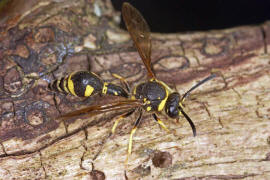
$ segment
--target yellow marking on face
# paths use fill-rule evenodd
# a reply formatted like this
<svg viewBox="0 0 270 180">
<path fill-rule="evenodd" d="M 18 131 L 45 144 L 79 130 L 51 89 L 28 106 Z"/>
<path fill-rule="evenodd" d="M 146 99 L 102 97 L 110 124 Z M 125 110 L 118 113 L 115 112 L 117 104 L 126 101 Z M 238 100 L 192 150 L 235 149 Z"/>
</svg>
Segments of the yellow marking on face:
<svg viewBox="0 0 270 180">
<path fill-rule="evenodd" d="M 146 101 L 147 105 L 148 104 L 152 103 L 150 101 Z"/>
<path fill-rule="evenodd" d="M 152 107 L 151 109 L 151 106 L 148 106 L 146 110 L 149 111 L 151 111 Z"/>
<path fill-rule="evenodd" d="M 158 97 L 159 101 L 161 98 L 162 97 Z"/>
<path fill-rule="evenodd" d="M 145 102 L 148 100 L 145 98 L 142 100 Z"/>
<path fill-rule="evenodd" d="M 115 90 L 114 95 L 117 96 L 118 96 L 118 94 Z"/>
<path fill-rule="evenodd" d="M 67 79 L 64 79 L 63 84 L 64 89 L 66 93 L 70 93 L 67 87 Z"/>
<path fill-rule="evenodd" d="M 103 86 L 102 93 L 105 94 L 107 93 L 108 87 L 107 88 L 108 84 L 108 83 L 105 82 Z"/>
<path fill-rule="evenodd" d="M 84 96 L 86 97 L 91 96 L 91 95 L 94 90 L 94 88 L 92 86 L 88 85 L 86 87 Z"/>
<path fill-rule="evenodd" d="M 72 80 L 71 81 L 71 77 L 75 74 L 73 72 L 70 76 L 69 74 L 67 85 L 68 83 L 68 88 L 72 95 L 77 96 L 74 90 L 74 84 Z"/>
<path fill-rule="evenodd" d="M 180 102 L 179 101 L 179 106 L 183 109 L 184 108 L 182 103 Z"/>
<path fill-rule="evenodd" d="M 182 103 L 180 102 L 179 101 L 179 106 L 183 109 L 184 108 Z M 179 116 L 182 116 L 183 115 L 181 111 L 179 111 Z"/>
<path fill-rule="evenodd" d="M 133 100 L 135 100 L 136 99 L 134 95 L 132 95 L 131 98 Z"/>
</svg>

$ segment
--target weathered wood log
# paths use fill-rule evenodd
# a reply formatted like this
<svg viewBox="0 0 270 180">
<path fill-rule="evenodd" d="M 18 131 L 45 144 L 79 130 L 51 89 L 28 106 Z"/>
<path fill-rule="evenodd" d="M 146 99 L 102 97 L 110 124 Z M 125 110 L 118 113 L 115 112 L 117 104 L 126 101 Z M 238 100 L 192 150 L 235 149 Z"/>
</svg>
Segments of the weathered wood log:
<svg viewBox="0 0 270 180">
<path fill-rule="evenodd" d="M 51 92 L 47 89 L 48 81 L 77 70 L 90 70 L 100 74 L 102 78 L 119 83 L 116 79 L 112 78 L 111 73 L 117 73 L 126 78 L 132 86 L 146 79 L 145 69 L 127 33 L 120 30 L 117 24 L 119 13 L 114 11 L 109 1 L 64 1 L 38 1 L 33 8 L 1 25 L 0 46 L 0 164 L 0 179 L 83 179 L 99 177 L 99 179 L 125 179 L 124 167 L 129 134 L 137 114 L 121 121 L 114 136 L 107 138 L 113 124 L 113 117 L 121 112 L 108 113 L 91 117 L 76 118 L 65 122 L 58 121 L 57 118 L 60 114 L 96 103 L 107 103 L 118 99 L 111 97 L 95 97 L 83 99 Z M 196 124 L 198 135 L 194 138 L 187 122 L 182 117 L 179 123 L 166 117 L 160 116 L 172 132 L 164 132 L 149 115 L 145 114 L 143 122 L 135 135 L 133 151 L 126 168 L 126 178 L 132 179 L 270 179 L 270 58 L 269 54 L 270 40 L 270 23 L 267 22 L 261 25 L 240 27 L 216 31 L 163 35 L 165 34 L 154 34 L 152 55 L 154 71 L 159 79 L 174 87 L 182 94 L 198 81 L 209 75 L 212 71 L 216 71 L 220 76 L 207 83 L 196 90 L 185 103 L 186 111 Z"/>
</svg>

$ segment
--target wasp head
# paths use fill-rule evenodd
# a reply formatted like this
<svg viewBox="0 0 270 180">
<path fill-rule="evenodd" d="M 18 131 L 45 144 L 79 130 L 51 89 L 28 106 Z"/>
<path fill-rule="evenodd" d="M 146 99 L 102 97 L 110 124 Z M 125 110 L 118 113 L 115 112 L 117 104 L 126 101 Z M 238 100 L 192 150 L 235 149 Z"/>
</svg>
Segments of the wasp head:
<svg viewBox="0 0 270 180">
<path fill-rule="evenodd" d="M 182 114 L 186 119 L 189 123 L 192 129 L 194 137 L 195 135 L 196 137 L 196 130 L 195 126 L 190 118 L 185 112 L 182 107 L 180 96 L 180 94 L 176 92 L 170 94 L 166 102 L 165 109 L 165 111 L 169 117 L 174 118 L 174 119 L 179 117 L 180 114 Z"/>
<path fill-rule="evenodd" d="M 169 117 L 173 118 L 177 118 L 179 115 L 179 111 L 180 113 L 179 109 L 180 95 L 180 94 L 176 92 L 169 94 L 167 101 L 166 100 L 165 111 Z"/>
</svg>

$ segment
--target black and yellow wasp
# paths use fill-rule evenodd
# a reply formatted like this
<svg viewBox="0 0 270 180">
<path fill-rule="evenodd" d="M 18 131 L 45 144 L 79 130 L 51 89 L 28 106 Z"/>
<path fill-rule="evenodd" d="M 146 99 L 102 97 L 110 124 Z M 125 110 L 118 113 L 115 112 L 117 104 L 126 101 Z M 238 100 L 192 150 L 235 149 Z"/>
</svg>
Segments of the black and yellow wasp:
<svg viewBox="0 0 270 180">
<path fill-rule="evenodd" d="M 126 110 L 126 112 L 117 118 L 112 128 L 112 134 L 114 133 L 117 125 L 120 120 L 129 116 L 137 111 L 139 114 L 130 133 L 127 158 L 131 154 L 132 148 L 132 138 L 137 128 L 141 121 L 143 112 L 151 113 L 153 117 L 162 128 L 168 130 L 164 123 L 160 119 L 157 114 L 163 113 L 171 118 L 176 119 L 181 115 L 183 115 L 190 125 L 194 136 L 196 136 L 196 128 L 189 116 L 184 112 L 182 104 L 186 97 L 196 88 L 207 81 L 215 77 L 215 73 L 211 75 L 199 82 L 188 91 L 181 97 L 179 93 L 173 90 L 165 83 L 157 79 L 151 68 L 151 45 L 150 30 L 147 23 L 137 9 L 136 9 L 128 3 L 124 3 L 122 7 L 122 15 L 128 31 L 129 32 L 137 50 L 147 70 L 148 81 L 136 85 L 131 92 L 127 82 L 121 76 L 115 75 L 114 76 L 120 79 L 125 85 L 128 93 L 122 87 L 107 83 L 102 81 L 98 76 L 91 72 L 82 71 L 74 73 L 65 78 L 55 81 L 51 84 L 51 88 L 78 96 L 89 96 L 96 93 L 109 94 L 125 97 L 127 99 L 108 104 L 91 106 L 65 114 L 60 117 L 62 119 L 67 119 L 73 117 L 84 115 L 92 115 L 119 110 Z"/>
</svg>

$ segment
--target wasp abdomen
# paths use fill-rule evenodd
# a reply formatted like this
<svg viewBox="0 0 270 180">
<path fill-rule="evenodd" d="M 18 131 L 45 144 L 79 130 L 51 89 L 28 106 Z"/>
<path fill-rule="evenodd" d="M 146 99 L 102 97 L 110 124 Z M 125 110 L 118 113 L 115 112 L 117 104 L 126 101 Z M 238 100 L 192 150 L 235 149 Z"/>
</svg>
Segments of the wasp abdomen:
<svg viewBox="0 0 270 180">
<path fill-rule="evenodd" d="M 61 92 L 66 94 L 67 93 L 64 89 L 64 88 L 60 86 L 63 86 L 63 82 L 65 78 L 61 78 L 61 79 L 54 80 L 53 82 L 49 84 L 49 89 L 56 91 Z"/>
<path fill-rule="evenodd" d="M 81 97 L 88 97 L 95 94 L 99 93 L 100 94 L 108 94 L 117 96 L 128 97 L 127 93 L 122 87 L 115 85 L 111 83 L 104 82 L 101 78 L 94 73 L 89 71 L 79 71 L 73 73 L 66 77 L 56 80 L 49 84 L 49 88 L 52 90 Z"/>
<path fill-rule="evenodd" d="M 71 94 L 75 96 L 83 97 L 87 97 L 102 91 L 104 84 L 104 82 L 95 74 L 91 72 L 87 71 L 79 71 L 73 73 L 66 77 L 56 80 L 49 85 L 49 88 L 57 91 Z"/>
</svg>

